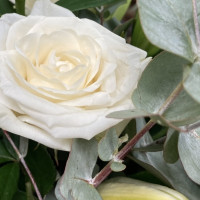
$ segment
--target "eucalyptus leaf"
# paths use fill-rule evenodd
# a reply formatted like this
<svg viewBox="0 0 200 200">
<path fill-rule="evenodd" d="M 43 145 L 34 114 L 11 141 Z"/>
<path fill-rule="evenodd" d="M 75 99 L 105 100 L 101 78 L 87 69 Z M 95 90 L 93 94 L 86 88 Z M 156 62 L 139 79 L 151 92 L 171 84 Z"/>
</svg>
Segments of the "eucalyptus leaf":
<svg viewBox="0 0 200 200">
<path fill-rule="evenodd" d="M 160 50 L 159 48 L 150 43 L 148 39 L 146 37 L 143 30 L 141 25 L 139 16 L 137 14 L 135 26 L 134 27 L 132 36 L 131 40 L 131 44 L 146 51 L 147 51 L 149 57 L 150 56 L 155 56 Z"/>
<path fill-rule="evenodd" d="M 124 1 L 122 0 L 103 0 L 99 1 L 95 0 L 67 0 L 68 1 L 64 0 L 60 0 L 56 3 L 61 6 L 69 9 L 73 11 L 80 10 L 88 8 L 96 7 L 104 5 L 112 4 L 117 2 Z"/>
<path fill-rule="evenodd" d="M 197 129 L 192 131 L 188 133 L 180 133 L 178 145 L 178 148 L 181 161 L 186 172 L 191 179 L 195 182 L 199 184 L 200 184 L 200 176 L 199 178 L 200 170 L 200 128 Z"/>
<path fill-rule="evenodd" d="M 200 86 L 199 88 L 200 82 L 200 62 L 196 62 L 191 66 L 189 75 L 188 76 L 184 82 L 184 87 L 189 94 L 199 103 L 200 103 Z M 187 68 L 186 70 L 188 70 Z"/>
<path fill-rule="evenodd" d="M 163 137 L 159 139 L 154 141 L 151 143 L 145 146 L 138 147 L 134 147 L 133 150 L 133 151 L 148 152 L 154 152 L 161 151 L 163 150 L 164 140 L 165 142 L 165 137 Z"/>
<path fill-rule="evenodd" d="M 179 134 L 178 132 L 173 130 L 174 129 L 169 129 L 168 131 L 166 140 L 164 146 L 163 154 L 164 160 L 168 163 L 174 163 L 179 159 L 178 148 L 178 142 Z"/>
<path fill-rule="evenodd" d="M 110 161 L 117 152 L 118 150 L 118 136 L 115 128 L 110 128 L 105 135 L 100 141 L 98 144 L 98 152 L 99 156 L 102 161 Z"/>
<path fill-rule="evenodd" d="M 198 103 L 192 99 L 190 95 L 182 88 L 179 94 L 171 104 L 166 107 L 167 101 L 169 97 L 178 86 L 182 83 L 183 75 L 183 69 L 189 62 L 178 56 L 165 52 L 157 55 L 144 71 L 138 84 L 137 88 L 134 92 L 132 97 L 136 110 L 145 110 L 145 112 L 154 114 L 158 116 L 162 115 L 159 121 L 163 123 L 162 120 L 165 119 L 164 124 L 168 122 L 176 126 L 182 126 L 194 123 L 200 119 L 200 107 Z M 158 120 L 154 116 L 153 119 Z M 171 124 L 166 124 L 169 126 Z"/>
<path fill-rule="evenodd" d="M 184 0 L 161 0 L 163 1 L 157 0 L 138 0 L 137 2 L 142 26 L 146 35 L 151 42 L 162 49 L 166 50 L 173 53 L 181 56 L 187 59 L 192 62 L 193 62 L 197 54 L 197 50 L 194 25 L 192 6 L 192 1 Z M 200 11 L 198 8 L 197 14 L 200 15 Z"/>
<path fill-rule="evenodd" d="M 137 109 L 133 109 L 135 110 L 128 110 L 116 111 L 106 116 L 109 118 L 124 119 L 129 119 L 143 117 L 150 116 L 154 115 L 154 114 L 147 112 L 143 110 Z"/>
<path fill-rule="evenodd" d="M 28 150 L 29 139 L 27 138 L 23 138 L 25 137 L 20 136 L 19 147 L 19 151 L 20 153 L 24 158 L 27 154 Z"/>
<path fill-rule="evenodd" d="M 95 188 L 90 184 L 89 183 L 92 179 L 92 175 L 97 159 L 98 155 L 97 146 L 97 142 L 95 138 L 92 139 L 88 141 L 83 139 L 74 139 L 73 142 L 71 151 L 67 162 L 65 171 L 63 175 L 60 179 L 56 187 L 56 196 L 58 200 L 64 200 L 68 199 L 70 193 L 72 199 L 81 200 L 86 200 L 84 199 L 91 200 L 101 200 L 101 198 Z"/>
<path fill-rule="evenodd" d="M 168 185 L 171 186 L 181 193 L 188 197 L 189 199 L 194 200 L 199 200 L 200 192 L 200 186 L 194 183 L 187 175 L 179 159 L 175 164 L 172 164 L 166 163 L 164 159 L 163 158 L 163 153 L 161 152 L 134 152 L 133 150 L 132 154 L 133 156 L 133 160 L 160 179 Z M 149 133 L 146 133 L 139 141 L 136 145 L 139 149 L 139 147 L 147 145 L 153 142 L 153 141 Z M 137 126 L 138 132 L 145 125 L 145 121 L 142 119 L 137 119 Z"/>
<path fill-rule="evenodd" d="M 19 164 L 17 163 L 9 163 L 0 168 L 0 199 L 3 200 L 12 200 L 17 190 L 17 186 L 19 177 Z"/>
<path fill-rule="evenodd" d="M 122 163 L 123 162 L 118 162 L 114 161 L 116 162 L 112 162 L 110 166 L 110 169 L 111 167 L 112 171 L 117 172 L 123 171 L 126 167 L 127 166 Z"/>
</svg>

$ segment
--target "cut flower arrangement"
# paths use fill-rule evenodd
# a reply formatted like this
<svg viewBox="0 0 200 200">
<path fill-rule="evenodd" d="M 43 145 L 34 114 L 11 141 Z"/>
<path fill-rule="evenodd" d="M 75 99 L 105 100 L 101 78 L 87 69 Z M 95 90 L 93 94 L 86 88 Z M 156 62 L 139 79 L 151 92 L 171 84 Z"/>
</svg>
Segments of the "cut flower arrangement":
<svg viewBox="0 0 200 200">
<path fill-rule="evenodd" d="M 47 0 L 26 1 L 19 0 L 13 1 L 3 0 L 0 10 L 0 129 L 0 200 L 7 200 L 89 200 L 180 199 L 198 200 L 200 195 L 199 157 L 200 145 L 200 91 L 198 86 L 200 78 L 199 70 L 200 32 L 199 26 L 200 2 L 196 0 L 184 0 L 184 5 L 181 0 L 170 1 L 164 0 L 138 0 L 137 2 L 129 0 L 84 0 L 53 1 Z"/>
</svg>

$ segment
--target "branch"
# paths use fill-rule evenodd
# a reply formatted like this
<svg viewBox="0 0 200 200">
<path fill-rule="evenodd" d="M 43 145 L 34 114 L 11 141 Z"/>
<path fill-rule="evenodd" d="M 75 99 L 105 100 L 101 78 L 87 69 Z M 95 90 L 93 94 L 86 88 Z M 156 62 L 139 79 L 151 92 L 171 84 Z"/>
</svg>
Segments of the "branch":
<svg viewBox="0 0 200 200">
<path fill-rule="evenodd" d="M 123 148 L 116 154 L 115 158 L 121 160 L 126 156 L 133 147 L 139 140 L 139 139 L 143 137 L 143 135 L 149 131 L 155 124 L 156 123 L 150 120 L 141 131 L 138 132 Z M 93 179 L 92 182 L 94 187 L 97 187 L 112 171 L 110 167 L 110 166 L 112 162 L 111 160 Z"/>
<path fill-rule="evenodd" d="M 116 154 L 115 158 L 119 160 L 123 160 L 123 159 L 131 150 L 138 141 L 153 127 L 156 123 L 151 120 L 150 120 L 141 131 L 138 132 L 123 148 Z M 174 101 L 181 92 L 183 89 L 183 85 L 181 81 L 174 90 L 166 100 L 158 112 L 161 116 L 165 111 Z M 94 187 L 97 187 L 112 171 L 110 167 L 111 163 L 112 165 L 113 160 L 111 160 L 97 175 L 93 178 L 92 183 Z"/>
<path fill-rule="evenodd" d="M 32 183 L 36 193 L 39 200 L 42 200 L 42 197 L 40 193 L 36 183 L 32 174 L 31 173 L 31 172 L 26 163 L 23 156 L 21 154 L 13 141 L 9 135 L 7 131 L 3 130 L 3 132 L 6 137 L 13 148 L 17 154 L 19 158 L 20 161 L 24 167 Z"/>
</svg>

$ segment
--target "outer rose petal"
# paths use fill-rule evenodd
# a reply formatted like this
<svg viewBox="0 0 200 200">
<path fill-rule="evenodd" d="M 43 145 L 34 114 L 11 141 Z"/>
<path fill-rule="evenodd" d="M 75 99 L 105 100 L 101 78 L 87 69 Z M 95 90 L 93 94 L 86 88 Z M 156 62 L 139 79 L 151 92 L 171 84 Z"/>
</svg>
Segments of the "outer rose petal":
<svg viewBox="0 0 200 200">
<path fill-rule="evenodd" d="M 1 109 L 0 116 L 0 126 L 1 128 L 27 138 L 31 139 L 35 141 L 40 141 L 40 143 L 41 143 L 52 148 L 58 149 L 60 150 L 69 151 L 71 148 L 71 139 L 60 139 L 53 137 L 49 134 L 43 130 L 35 126 L 30 125 L 26 123 L 25 123 L 16 117 L 10 109 L 8 109 L 0 104 L 0 111 Z"/>
<path fill-rule="evenodd" d="M 6 48 L 6 43 L 7 37 L 9 30 L 10 26 L 13 24 L 17 21 L 24 18 L 23 16 L 16 14 L 7 14 L 3 15 L 0 19 L 0 51 L 7 49 Z"/>
</svg>

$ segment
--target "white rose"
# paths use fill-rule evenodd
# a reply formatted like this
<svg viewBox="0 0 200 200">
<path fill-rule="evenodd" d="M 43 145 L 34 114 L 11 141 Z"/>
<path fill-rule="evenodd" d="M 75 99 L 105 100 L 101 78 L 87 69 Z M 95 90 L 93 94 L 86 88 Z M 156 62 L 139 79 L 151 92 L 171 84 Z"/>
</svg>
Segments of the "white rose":
<svg viewBox="0 0 200 200">
<path fill-rule="evenodd" d="M 70 150 L 71 138 L 82 138 L 89 139 L 114 125 L 118 124 L 120 120 L 105 118 L 109 113 L 120 110 L 129 109 L 133 107 L 131 100 L 131 94 L 136 87 L 139 78 L 144 68 L 150 59 L 145 59 L 147 53 L 126 43 L 124 39 L 114 34 L 95 22 L 87 19 L 80 19 L 76 17 L 69 11 L 54 4 L 47 0 L 39 0 L 35 4 L 30 16 L 26 17 L 15 14 L 8 14 L 1 17 L 0 24 L 0 109 L 0 126 L 1 128 L 36 141 L 50 147 L 63 150 Z"/>
<path fill-rule="evenodd" d="M 37 1 L 35 0 L 25 0 L 25 12 L 26 14 L 30 14 L 31 11 L 33 7 L 35 2 Z M 51 2 L 55 3 L 59 0 L 51 0 Z M 14 4 L 15 4 L 15 0 L 8 0 L 10 1 Z"/>
</svg>

